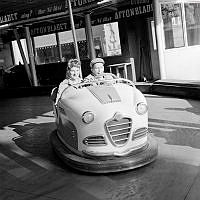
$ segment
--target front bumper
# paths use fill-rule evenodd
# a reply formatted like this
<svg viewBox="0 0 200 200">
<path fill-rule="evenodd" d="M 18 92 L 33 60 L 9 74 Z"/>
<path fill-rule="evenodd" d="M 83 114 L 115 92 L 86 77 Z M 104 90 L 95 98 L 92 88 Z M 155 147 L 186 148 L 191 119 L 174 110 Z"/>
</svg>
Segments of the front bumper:
<svg viewBox="0 0 200 200">
<path fill-rule="evenodd" d="M 97 173 L 107 173 L 123 171 L 132 169 L 140 167 L 150 163 L 154 161 L 156 158 L 158 152 L 158 148 L 156 140 L 150 135 L 148 137 L 148 142 L 146 146 L 138 150 L 132 152 L 126 156 L 119 157 L 117 156 L 109 157 L 102 159 L 94 157 L 83 157 L 79 155 L 77 155 L 71 152 L 60 140 L 57 135 L 57 131 L 55 131 L 51 133 L 50 139 L 54 149 L 57 154 L 65 163 L 67 165 L 75 169 L 86 172 Z"/>
</svg>

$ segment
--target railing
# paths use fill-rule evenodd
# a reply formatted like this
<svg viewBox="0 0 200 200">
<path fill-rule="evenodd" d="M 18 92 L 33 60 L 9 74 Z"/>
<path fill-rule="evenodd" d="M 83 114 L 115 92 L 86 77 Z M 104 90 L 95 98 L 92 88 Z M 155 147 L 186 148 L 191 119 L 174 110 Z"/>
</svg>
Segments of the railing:
<svg viewBox="0 0 200 200">
<path fill-rule="evenodd" d="M 135 69 L 134 60 L 135 59 L 131 58 L 131 62 L 127 63 L 121 63 L 109 65 L 106 67 L 109 67 L 110 73 L 116 74 L 115 75 L 119 78 L 123 78 L 128 79 L 134 82 L 136 82 Z"/>
</svg>

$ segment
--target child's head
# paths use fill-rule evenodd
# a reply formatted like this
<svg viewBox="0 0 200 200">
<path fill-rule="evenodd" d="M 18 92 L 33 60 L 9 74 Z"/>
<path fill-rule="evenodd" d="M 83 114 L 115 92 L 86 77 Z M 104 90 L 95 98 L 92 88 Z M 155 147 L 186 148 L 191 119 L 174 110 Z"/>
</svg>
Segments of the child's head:
<svg viewBox="0 0 200 200">
<path fill-rule="evenodd" d="M 73 80 L 74 80 L 79 77 L 80 73 L 80 69 L 81 65 L 80 61 L 77 59 L 71 59 L 68 61 L 67 72 L 67 78 L 69 78 Z"/>
<path fill-rule="evenodd" d="M 93 59 L 90 63 L 91 70 L 94 75 L 96 76 L 102 74 L 104 71 L 104 63 L 105 63 L 103 59 L 101 58 L 97 58 Z"/>
</svg>

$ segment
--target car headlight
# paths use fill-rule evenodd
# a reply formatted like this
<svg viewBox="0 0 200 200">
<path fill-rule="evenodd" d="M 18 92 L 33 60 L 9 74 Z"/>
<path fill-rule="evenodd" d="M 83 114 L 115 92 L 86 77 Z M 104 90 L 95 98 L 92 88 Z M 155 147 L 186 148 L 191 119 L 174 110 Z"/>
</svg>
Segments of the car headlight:
<svg viewBox="0 0 200 200">
<path fill-rule="evenodd" d="M 147 105 L 145 103 L 141 102 L 142 103 L 138 103 L 136 107 L 136 112 L 140 115 L 142 115 L 146 113 L 148 109 Z"/>
<path fill-rule="evenodd" d="M 91 111 L 87 111 L 83 113 L 82 117 L 82 121 L 87 124 L 92 123 L 90 122 L 94 121 L 94 115 Z"/>
</svg>

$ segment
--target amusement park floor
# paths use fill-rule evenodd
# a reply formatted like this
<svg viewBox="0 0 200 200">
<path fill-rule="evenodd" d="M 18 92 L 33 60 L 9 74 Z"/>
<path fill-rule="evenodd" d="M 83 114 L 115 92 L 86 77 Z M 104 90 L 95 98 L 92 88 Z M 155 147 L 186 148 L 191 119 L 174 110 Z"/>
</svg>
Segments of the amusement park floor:
<svg viewBox="0 0 200 200">
<path fill-rule="evenodd" d="M 190 81 L 163 80 L 152 83 L 136 83 L 136 87 L 145 93 L 149 107 L 149 128 L 157 140 L 159 149 L 158 158 L 154 163 L 136 170 L 121 173 L 104 175 L 99 175 L 83 174 L 69 169 L 57 158 L 53 152 L 49 142 L 49 135 L 55 128 L 54 119 L 52 111 L 52 107 L 49 95 L 53 86 L 49 86 L 33 88 L 0 89 L 0 200 L 91 200 L 180 200 L 200 200 L 200 87 L 200 82 Z"/>
<path fill-rule="evenodd" d="M 143 167 L 133 170 L 125 172 L 110 174 L 98 174 L 100 175 L 81 173 L 70 169 L 65 166 L 62 161 L 57 158 L 53 151 L 49 141 L 49 135 L 55 128 L 55 120 L 53 115 L 51 102 L 48 95 L 6 98 L 0 99 L 0 200 L 200 200 L 200 101 L 191 99 L 157 95 L 145 94 L 149 108 L 149 130 L 154 136 L 158 143 L 158 156 L 155 162 Z"/>
</svg>

